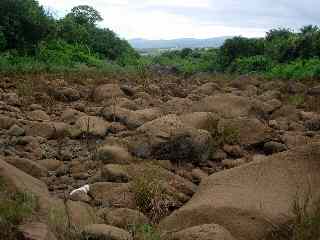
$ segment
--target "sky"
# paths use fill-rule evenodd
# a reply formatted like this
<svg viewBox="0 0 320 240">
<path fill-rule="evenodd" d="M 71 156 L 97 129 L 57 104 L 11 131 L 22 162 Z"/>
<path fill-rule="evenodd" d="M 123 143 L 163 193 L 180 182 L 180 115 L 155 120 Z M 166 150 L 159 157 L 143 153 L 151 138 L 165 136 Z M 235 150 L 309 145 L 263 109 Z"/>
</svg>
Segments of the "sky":
<svg viewBox="0 0 320 240">
<path fill-rule="evenodd" d="M 127 39 L 137 38 L 154 39 L 197 38 L 206 38 L 222 36 L 262 37 L 270 28 L 284 27 L 298 29 L 302 26 L 311 24 L 320 25 L 320 0 L 38 0 L 41 5 L 53 12 L 57 17 L 61 17 L 70 11 L 72 7 L 79 5 L 90 5 L 99 11 L 104 20 L 98 26 L 109 28 L 114 31 L 121 37 Z"/>
</svg>

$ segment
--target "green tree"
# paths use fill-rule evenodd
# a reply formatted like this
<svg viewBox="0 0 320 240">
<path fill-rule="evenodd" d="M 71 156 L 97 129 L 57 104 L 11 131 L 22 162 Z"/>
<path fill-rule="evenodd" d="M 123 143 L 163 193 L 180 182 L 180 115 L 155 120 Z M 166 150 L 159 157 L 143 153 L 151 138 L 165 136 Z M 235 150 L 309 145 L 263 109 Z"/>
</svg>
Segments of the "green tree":
<svg viewBox="0 0 320 240">
<path fill-rule="evenodd" d="M 70 44 L 80 43 L 83 44 L 87 44 L 89 40 L 89 33 L 88 26 L 79 24 L 75 21 L 75 19 L 69 16 L 66 16 L 66 17 L 58 21 L 58 37 L 59 37 L 64 40 Z"/>
<path fill-rule="evenodd" d="M 242 57 L 248 57 L 258 55 L 263 55 L 264 53 L 264 40 L 262 39 L 250 39 L 242 37 L 234 37 L 234 38 L 226 40 L 222 47 L 220 49 L 219 54 L 220 62 L 222 69 L 226 69 L 235 59 Z"/>
<path fill-rule="evenodd" d="M 103 19 L 98 11 L 93 8 L 93 7 L 86 5 L 80 5 L 73 8 L 72 7 L 71 13 L 68 14 L 69 16 L 74 18 L 77 23 L 82 25 L 85 24 L 91 24 L 93 25 L 100 21 L 104 20 Z"/>
<path fill-rule="evenodd" d="M 38 2 L 34 0 L 0 0 L 0 25 L 2 28 L 3 33 L 6 40 L 6 48 L 11 49 L 28 50 L 33 49 L 39 42 L 47 37 L 55 31 L 55 22 L 53 18 L 49 16 L 41 6 L 39 6 Z"/>
<path fill-rule="evenodd" d="M 318 32 L 319 32 L 319 27 L 315 25 L 306 25 L 308 26 L 303 26 L 300 30 L 301 34 L 303 35 L 314 34 Z"/>
<path fill-rule="evenodd" d="M 2 31 L 1 30 L 0 28 L 0 51 L 4 50 L 6 46 L 6 40 L 4 35 Z"/>
<path fill-rule="evenodd" d="M 285 28 L 279 28 L 277 29 L 272 29 L 268 32 L 266 34 L 266 40 L 268 41 L 272 41 L 276 39 L 282 38 L 287 39 L 295 34 L 293 32 L 291 29 Z"/>
</svg>

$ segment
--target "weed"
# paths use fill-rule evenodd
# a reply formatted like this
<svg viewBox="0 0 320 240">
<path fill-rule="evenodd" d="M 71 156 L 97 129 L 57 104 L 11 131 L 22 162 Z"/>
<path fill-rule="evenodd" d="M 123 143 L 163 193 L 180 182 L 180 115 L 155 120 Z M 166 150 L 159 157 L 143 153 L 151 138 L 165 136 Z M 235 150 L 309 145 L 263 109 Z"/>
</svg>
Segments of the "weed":
<svg viewBox="0 0 320 240">
<path fill-rule="evenodd" d="M 302 201 L 299 197 L 296 197 L 292 205 L 292 211 L 294 219 L 286 224 L 275 228 L 275 231 L 271 233 L 271 236 L 267 239 L 278 240 L 320 240 L 320 200 L 316 201 L 317 202 L 312 202 L 312 197 L 310 192 Z"/>
<path fill-rule="evenodd" d="M 35 196 L 31 194 L 22 192 L 8 192 L 4 183 L 0 178 L 0 239 L 4 239 L 11 240 L 17 239 L 18 232 L 16 227 L 25 221 L 25 220 L 29 219 L 38 207 L 37 200 Z"/>
<path fill-rule="evenodd" d="M 144 225 L 136 225 L 132 226 L 131 230 L 134 240 L 160 240 L 161 238 L 160 234 L 152 225 L 146 224 L 142 224 Z"/>
<path fill-rule="evenodd" d="M 238 129 L 232 126 L 224 126 L 220 127 L 219 124 L 219 119 L 211 115 L 208 116 L 207 124 L 204 128 L 211 134 L 212 138 L 211 147 L 211 151 L 212 153 L 220 147 L 224 145 L 225 144 L 234 145 L 239 143 L 239 141 L 240 133 Z"/>
<path fill-rule="evenodd" d="M 288 96 L 288 102 L 293 105 L 298 106 L 302 106 L 305 102 L 305 97 L 302 95 L 290 95 L 292 96 Z"/>
<path fill-rule="evenodd" d="M 157 222 L 158 221 L 169 212 L 169 201 L 166 196 L 165 191 L 162 186 L 160 182 L 160 178 L 155 170 L 149 170 L 151 171 L 146 171 L 136 177 L 133 181 L 132 188 L 133 193 L 134 191 L 136 203 L 140 211 L 150 216 L 153 222 Z"/>
</svg>

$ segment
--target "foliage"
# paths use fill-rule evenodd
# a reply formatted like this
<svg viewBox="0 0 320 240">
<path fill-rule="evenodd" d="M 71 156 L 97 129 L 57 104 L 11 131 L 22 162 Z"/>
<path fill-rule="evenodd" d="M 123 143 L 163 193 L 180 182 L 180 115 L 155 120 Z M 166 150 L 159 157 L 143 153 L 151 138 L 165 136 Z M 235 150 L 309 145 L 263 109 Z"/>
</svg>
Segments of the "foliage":
<svg viewBox="0 0 320 240">
<path fill-rule="evenodd" d="M 69 17 L 74 18 L 77 23 L 81 25 L 86 24 L 95 24 L 98 22 L 103 20 L 99 12 L 90 6 L 86 5 L 82 5 L 72 8 L 72 9 L 68 16 Z"/>
<path fill-rule="evenodd" d="M 239 59 L 237 59 L 231 64 L 230 69 L 231 72 L 236 72 L 242 74 L 253 73 L 257 73 L 266 72 L 270 70 L 272 66 L 272 60 L 262 55 L 255 55 L 257 56 L 237 58 Z"/>
<path fill-rule="evenodd" d="M 312 79 L 319 78 L 320 76 L 320 61 L 317 57 L 313 59 L 307 60 L 297 60 L 292 62 L 288 64 L 279 64 L 273 67 L 266 75 L 270 78 L 292 79 L 296 79 L 300 80 L 307 79 Z"/>
<path fill-rule="evenodd" d="M 39 6 L 37 1 L 33 0 L 2 0 L 0 3 L 0 24 L 7 43 L 6 48 L 9 49 L 16 49 L 29 52 L 33 50 L 40 41 L 46 38 L 55 31 L 55 22 L 52 17 L 47 14 L 43 8 Z"/>
<path fill-rule="evenodd" d="M 131 232 L 133 233 L 133 238 L 136 240 L 160 240 L 161 238 L 160 234 L 152 225 L 146 224 L 142 224 L 144 225 L 138 225 L 132 226 Z"/>
<path fill-rule="evenodd" d="M 164 188 L 161 184 L 160 177 L 155 169 L 145 171 L 138 176 L 133 180 L 132 189 L 135 195 L 136 203 L 140 211 L 150 216 L 153 222 L 157 222 L 159 220 L 168 213 L 169 201 L 166 196 Z"/>
</svg>

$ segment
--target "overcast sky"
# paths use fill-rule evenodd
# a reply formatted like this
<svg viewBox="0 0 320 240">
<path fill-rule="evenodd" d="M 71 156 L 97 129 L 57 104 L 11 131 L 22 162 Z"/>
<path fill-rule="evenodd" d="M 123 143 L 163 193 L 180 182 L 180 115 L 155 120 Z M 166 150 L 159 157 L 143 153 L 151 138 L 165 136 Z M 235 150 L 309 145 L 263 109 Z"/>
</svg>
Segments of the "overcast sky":
<svg viewBox="0 0 320 240">
<path fill-rule="evenodd" d="M 162 39 L 170 39 L 186 37 L 205 38 L 221 36 L 227 36 L 240 35 L 248 37 L 256 37 L 263 36 L 268 29 L 278 27 L 288 27 L 297 29 L 304 25 L 311 24 L 315 24 L 320 25 L 320 0 L 89 0 L 39 0 L 40 4 L 53 11 L 59 16 L 63 16 L 73 7 L 79 5 L 88 5 L 92 6 L 99 11 L 104 19 L 100 26 L 109 28 L 115 31 L 120 37 L 128 39 L 133 38 Z"/>
</svg>

